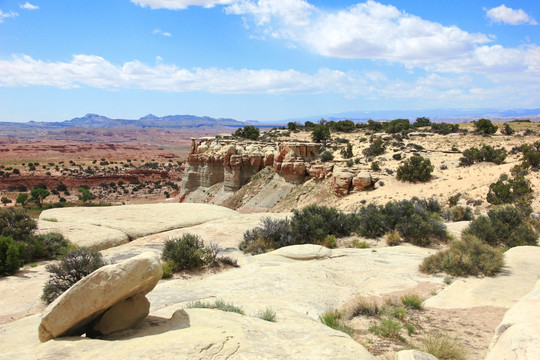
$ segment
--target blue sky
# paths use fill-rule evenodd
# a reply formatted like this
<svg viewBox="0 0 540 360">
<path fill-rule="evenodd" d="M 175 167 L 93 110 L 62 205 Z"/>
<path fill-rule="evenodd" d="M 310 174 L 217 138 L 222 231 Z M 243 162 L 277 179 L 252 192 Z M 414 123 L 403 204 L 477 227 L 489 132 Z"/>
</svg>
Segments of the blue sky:
<svg viewBox="0 0 540 360">
<path fill-rule="evenodd" d="M 183 114 L 266 121 L 345 112 L 401 109 L 406 110 L 445 108 L 540 108 L 540 1 L 427 1 L 264 0 L 42 0 L 22 1 L 0 0 L 0 121 L 61 121 L 91 112 L 114 118 L 138 118 L 149 113 L 156 115 Z"/>
</svg>

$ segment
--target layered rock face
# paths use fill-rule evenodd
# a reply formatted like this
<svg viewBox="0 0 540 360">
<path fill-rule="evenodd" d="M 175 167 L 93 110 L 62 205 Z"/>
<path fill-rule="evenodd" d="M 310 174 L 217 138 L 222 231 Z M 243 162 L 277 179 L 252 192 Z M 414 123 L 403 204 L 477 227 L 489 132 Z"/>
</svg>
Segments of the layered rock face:
<svg viewBox="0 0 540 360">
<path fill-rule="evenodd" d="M 182 193 L 186 194 L 200 187 L 209 187 L 217 183 L 223 182 L 225 191 L 236 191 L 250 180 L 252 176 L 265 167 L 271 166 L 289 182 L 302 183 L 309 174 L 310 163 L 318 157 L 320 145 L 312 143 L 286 143 L 280 144 L 253 142 L 237 142 L 233 140 L 206 137 L 192 140 L 191 148 L 188 157 L 188 165 L 183 176 Z"/>
<path fill-rule="evenodd" d="M 182 194 L 185 195 L 195 190 L 199 187 L 209 187 L 215 184 L 223 182 L 225 191 L 236 191 L 249 181 L 251 177 L 265 167 L 272 167 L 288 182 L 295 184 L 301 184 L 309 178 L 313 178 L 321 180 L 333 177 L 332 186 L 335 196 L 346 196 L 349 192 L 363 189 L 372 185 L 376 180 L 372 179 L 369 173 L 361 172 L 354 168 L 345 170 L 335 170 L 333 164 L 320 162 L 319 155 L 323 149 L 322 145 L 314 143 L 287 142 L 278 144 L 257 142 L 238 142 L 228 139 L 205 138 L 192 139 L 191 149 L 188 158 L 188 166 L 185 170 L 182 185 Z"/>
</svg>

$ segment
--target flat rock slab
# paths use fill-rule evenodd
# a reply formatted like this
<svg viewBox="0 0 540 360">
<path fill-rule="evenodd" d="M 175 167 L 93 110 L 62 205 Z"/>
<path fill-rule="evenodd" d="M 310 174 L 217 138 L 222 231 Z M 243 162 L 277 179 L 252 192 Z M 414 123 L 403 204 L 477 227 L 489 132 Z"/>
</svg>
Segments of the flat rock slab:
<svg viewBox="0 0 540 360">
<path fill-rule="evenodd" d="M 458 279 L 434 297 L 427 300 L 424 305 L 428 307 L 443 308 L 468 308 L 480 306 L 510 307 L 533 288 L 540 274 L 540 247 L 526 246 L 519 246 L 509 250 L 504 254 L 505 266 L 500 274 L 494 277 L 477 278 L 473 277 Z"/>
<path fill-rule="evenodd" d="M 85 326 L 98 317 L 107 309 L 137 294 L 145 295 L 153 289 L 161 278 L 162 274 L 161 263 L 156 253 L 147 252 L 118 264 L 104 266 L 79 281 L 49 305 L 43 314 L 39 330 L 39 339 L 43 342 L 60 336 L 79 335 L 87 331 Z"/>
<path fill-rule="evenodd" d="M 47 233 L 54 232 L 62 234 L 67 239 L 75 245 L 89 247 L 95 250 L 101 250 L 121 245 L 129 242 L 129 236 L 122 231 L 110 228 L 82 223 L 58 222 L 42 220 L 38 220 L 38 229 L 39 233 Z"/>
<path fill-rule="evenodd" d="M 322 259 L 330 257 L 332 253 L 331 249 L 318 245 L 308 244 L 303 245 L 296 245 L 284 247 L 279 249 L 275 250 L 272 254 L 296 260 L 305 260 Z"/>
<path fill-rule="evenodd" d="M 101 340 L 88 338 L 67 338 L 53 340 L 40 344 L 30 338 L 27 330 L 39 320 L 35 317 L 27 318 L 0 329 L 0 339 L 8 342 L 0 355 L 0 359 L 80 359 L 84 360 L 109 359 L 174 359 L 185 360 L 198 359 L 202 360 L 221 359 L 237 360 L 251 359 L 372 360 L 376 360 L 364 347 L 342 332 L 330 328 L 318 321 L 303 317 L 273 322 L 264 321 L 256 317 L 210 309 L 197 309 L 177 310 L 170 308 L 162 313 L 172 313 L 166 316 L 161 313 L 153 314 L 135 328 L 114 334 Z M 6 330 L 4 338 L 1 330 Z"/>
<path fill-rule="evenodd" d="M 41 213 L 40 219 L 54 219 L 58 222 L 93 225 L 118 230 L 128 235 L 130 239 L 134 239 L 149 235 L 171 230 L 197 225 L 212 220 L 237 216 L 239 213 L 233 210 L 215 205 L 182 203 L 170 204 L 151 204 L 98 207 L 85 207 L 59 208 L 46 210 Z"/>
<path fill-rule="evenodd" d="M 508 310 L 499 326 L 497 327 L 495 336 L 491 344 L 485 360 L 507 360 L 530 359 L 540 359 L 540 280 L 538 280 L 533 290 L 522 298 Z"/>
</svg>

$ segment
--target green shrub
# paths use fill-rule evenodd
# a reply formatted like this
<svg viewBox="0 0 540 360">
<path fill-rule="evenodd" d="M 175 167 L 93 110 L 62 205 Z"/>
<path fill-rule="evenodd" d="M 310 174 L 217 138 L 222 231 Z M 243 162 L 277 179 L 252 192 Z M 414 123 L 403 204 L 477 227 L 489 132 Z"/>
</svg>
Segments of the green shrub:
<svg viewBox="0 0 540 360">
<path fill-rule="evenodd" d="M 373 161 L 371 164 L 371 170 L 374 171 L 380 171 L 381 169 L 378 161 Z"/>
<path fill-rule="evenodd" d="M 296 240 L 293 236 L 289 219 L 273 219 L 269 217 L 262 218 L 259 226 L 249 230 L 244 233 L 243 240 L 239 245 L 239 249 L 244 252 L 254 254 L 264 253 L 268 251 L 295 244 Z"/>
<path fill-rule="evenodd" d="M 429 159 L 424 159 L 423 157 L 414 155 L 409 159 L 405 161 L 402 165 L 398 167 L 397 172 L 397 179 L 403 181 L 417 182 L 416 181 L 424 182 L 428 181 L 431 177 L 431 173 L 433 172 L 434 168 Z"/>
<path fill-rule="evenodd" d="M 526 144 L 522 145 L 520 149 L 523 154 L 522 163 L 522 167 L 527 168 L 531 167 L 536 169 L 540 168 L 540 141 L 536 141 L 535 143 L 531 144 Z"/>
<path fill-rule="evenodd" d="M 320 124 L 318 124 L 313 127 L 313 130 L 311 136 L 312 140 L 317 143 L 324 142 L 330 139 L 330 131 L 328 127 L 324 125 Z"/>
<path fill-rule="evenodd" d="M 162 260 L 169 261 L 174 271 L 190 270 L 198 268 L 215 262 L 219 249 L 215 246 L 206 247 L 202 239 L 197 235 L 187 233 L 178 238 L 174 239 L 170 239 L 165 242 L 162 254 Z"/>
<path fill-rule="evenodd" d="M 401 302 L 405 307 L 418 310 L 422 309 L 422 304 L 423 300 L 419 295 L 415 294 L 407 294 L 401 297 Z"/>
<path fill-rule="evenodd" d="M 528 180 L 523 175 L 517 175 L 512 178 L 508 178 L 507 174 L 503 174 L 497 182 L 490 184 L 489 191 L 486 198 L 489 203 L 494 205 L 511 204 L 516 204 L 522 207 L 529 205 L 533 198 L 533 191 Z"/>
<path fill-rule="evenodd" d="M 399 133 L 410 128 L 410 123 L 408 119 L 396 119 L 386 123 L 386 126 L 385 131 L 390 134 L 395 133 Z"/>
<path fill-rule="evenodd" d="M 375 324 L 370 327 L 369 331 L 379 336 L 399 340 L 403 339 L 400 334 L 402 327 L 401 323 L 389 317 L 382 320 L 379 324 Z"/>
<path fill-rule="evenodd" d="M 470 166 L 475 163 L 484 162 L 492 162 L 498 165 L 503 163 L 507 156 L 507 151 L 504 149 L 495 149 L 488 145 L 484 145 L 481 149 L 475 148 L 477 147 L 472 147 L 463 151 L 463 156 L 459 160 L 459 166 Z"/>
<path fill-rule="evenodd" d="M 498 127 L 492 123 L 489 119 L 482 118 L 477 121 L 473 121 L 474 127 L 475 125 L 476 132 L 486 134 L 493 134 L 498 131 Z"/>
<path fill-rule="evenodd" d="M 5 236 L 0 235 L 0 276 L 7 275 L 12 275 L 16 273 L 24 263 L 21 257 L 21 249 L 24 245 L 15 241 L 11 237 Z"/>
<path fill-rule="evenodd" d="M 464 235 L 461 241 L 456 241 L 452 242 L 448 250 L 441 251 L 424 259 L 423 263 L 420 266 L 420 271 L 426 273 L 430 274 L 438 272 L 444 272 L 453 276 L 461 276 L 478 275 L 493 276 L 502 270 L 504 263 L 503 253 L 498 249 L 494 248 L 475 237 L 470 235 Z"/>
<path fill-rule="evenodd" d="M 513 247 L 524 245 L 536 245 L 538 237 L 531 225 L 524 220 L 524 214 L 519 210 L 509 205 L 495 208 L 489 211 L 487 216 L 480 216 L 471 223 L 463 232 L 463 234 L 475 236 L 490 245 L 495 246 Z"/>
<path fill-rule="evenodd" d="M 469 221 L 474 219 L 474 215 L 472 209 L 468 206 L 462 207 L 464 206 L 454 206 L 444 210 L 442 215 L 445 220 L 453 222 L 462 221 Z"/>
<path fill-rule="evenodd" d="M 12 237 L 16 241 L 30 242 L 37 227 L 36 221 L 29 216 L 24 209 L 17 209 L 11 208 L 9 209 L 0 209 L 0 235 Z"/>
<path fill-rule="evenodd" d="M 455 133 L 459 131 L 459 125 L 457 124 L 441 123 L 432 123 L 431 126 L 431 131 L 438 134 L 445 135 L 452 133 Z"/>
<path fill-rule="evenodd" d="M 515 130 L 507 123 L 505 123 L 503 129 L 501 129 L 501 132 L 505 135 L 511 135 L 515 133 Z"/>
<path fill-rule="evenodd" d="M 292 230 L 292 234 L 295 239 L 295 243 L 299 244 L 316 243 L 322 243 L 328 235 L 334 235 L 337 237 L 348 236 L 358 228 L 358 220 L 355 214 L 346 214 L 335 209 L 322 206 L 310 205 L 300 210 L 294 209 L 290 224 Z"/>
<path fill-rule="evenodd" d="M 324 162 L 332 161 L 334 158 L 333 153 L 327 150 L 320 155 L 320 158 L 323 163 Z"/>
<path fill-rule="evenodd" d="M 246 125 L 242 128 L 238 128 L 233 135 L 237 137 L 243 138 L 251 140 L 256 140 L 258 139 L 260 134 L 260 130 L 257 128 L 251 125 Z"/>
<path fill-rule="evenodd" d="M 167 261 L 162 263 L 162 271 L 163 271 L 162 275 L 162 279 L 167 279 L 172 277 L 173 273 L 173 265 L 171 261 Z"/>
<path fill-rule="evenodd" d="M 352 144 L 348 143 L 346 149 L 342 150 L 342 156 L 347 159 L 349 159 L 353 157 Z"/>
<path fill-rule="evenodd" d="M 369 248 L 371 247 L 370 244 L 364 241 L 359 241 L 358 239 L 354 239 L 349 245 L 348 247 L 363 249 Z"/>
<path fill-rule="evenodd" d="M 379 138 L 380 139 L 376 139 L 374 142 L 373 141 L 369 147 L 363 150 L 363 154 L 367 157 L 374 157 L 382 154 L 385 152 L 385 148 L 386 146 L 383 140 Z"/>
<path fill-rule="evenodd" d="M 70 243 L 62 234 L 56 233 L 48 233 L 35 236 L 35 240 L 42 245 L 40 248 L 40 253 L 33 257 L 35 258 L 40 258 L 52 260 L 57 258 L 66 254 L 69 248 Z"/>
<path fill-rule="evenodd" d="M 69 250 L 66 255 L 62 258 L 58 264 L 51 264 L 46 267 L 47 271 L 51 273 L 51 277 L 44 286 L 43 292 L 41 299 L 48 304 L 53 301 L 82 278 L 90 274 L 99 268 L 105 265 L 102 255 L 97 251 L 84 247 Z"/>
</svg>

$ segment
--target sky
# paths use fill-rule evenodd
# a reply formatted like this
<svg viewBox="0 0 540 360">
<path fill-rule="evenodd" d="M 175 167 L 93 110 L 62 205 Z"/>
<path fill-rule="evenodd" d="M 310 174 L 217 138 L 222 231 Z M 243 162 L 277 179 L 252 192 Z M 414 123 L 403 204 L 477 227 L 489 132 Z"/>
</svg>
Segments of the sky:
<svg viewBox="0 0 540 360">
<path fill-rule="evenodd" d="M 313 0 L 41 0 L 22 1 L 0 0 L 0 121 L 61 121 L 91 113 L 117 118 L 135 119 L 150 113 L 159 116 L 182 114 L 266 121 L 357 111 L 497 108 L 540 108 L 540 0 L 501 1 L 481 0 L 468 1 L 398 0 L 381 1 Z"/>
</svg>

